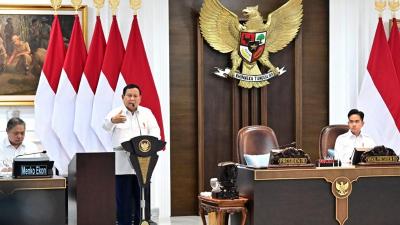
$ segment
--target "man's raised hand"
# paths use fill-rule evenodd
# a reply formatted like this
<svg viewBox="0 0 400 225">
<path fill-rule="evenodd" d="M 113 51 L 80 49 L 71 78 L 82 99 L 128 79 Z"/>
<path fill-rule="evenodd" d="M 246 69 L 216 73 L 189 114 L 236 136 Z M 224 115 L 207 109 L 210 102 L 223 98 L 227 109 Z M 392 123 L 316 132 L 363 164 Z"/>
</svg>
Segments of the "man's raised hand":
<svg viewBox="0 0 400 225">
<path fill-rule="evenodd" d="M 118 123 L 124 123 L 126 121 L 126 117 L 127 116 L 123 115 L 123 111 L 122 109 L 119 113 L 111 118 L 111 122 L 115 124 Z"/>
</svg>

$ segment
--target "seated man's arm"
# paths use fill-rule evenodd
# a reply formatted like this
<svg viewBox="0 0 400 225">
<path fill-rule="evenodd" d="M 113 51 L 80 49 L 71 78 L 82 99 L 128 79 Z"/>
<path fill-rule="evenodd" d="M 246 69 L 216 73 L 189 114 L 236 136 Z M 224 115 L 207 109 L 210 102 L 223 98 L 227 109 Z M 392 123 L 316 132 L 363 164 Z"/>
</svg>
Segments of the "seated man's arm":
<svg viewBox="0 0 400 225">
<path fill-rule="evenodd" d="M 336 140 L 334 148 L 335 152 L 334 159 L 337 160 L 343 160 L 344 146 L 344 141 L 342 137 L 341 139 L 340 135 Z"/>
</svg>

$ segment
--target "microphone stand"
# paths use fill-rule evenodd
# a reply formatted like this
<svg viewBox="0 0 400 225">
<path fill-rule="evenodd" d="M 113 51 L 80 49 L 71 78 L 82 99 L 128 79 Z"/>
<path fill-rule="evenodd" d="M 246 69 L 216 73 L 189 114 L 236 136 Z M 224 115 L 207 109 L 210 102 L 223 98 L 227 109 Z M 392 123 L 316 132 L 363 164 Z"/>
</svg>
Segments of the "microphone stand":
<svg viewBox="0 0 400 225">
<path fill-rule="evenodd" d="M 21 154 L 14 157 L 15 158 L 17 158 L 23 156 L 32 155 L 37 154 L 48 153 L 46 152 L 48 151 L 44 150 L 40 152 L 29 153 Z"/>
</svg>

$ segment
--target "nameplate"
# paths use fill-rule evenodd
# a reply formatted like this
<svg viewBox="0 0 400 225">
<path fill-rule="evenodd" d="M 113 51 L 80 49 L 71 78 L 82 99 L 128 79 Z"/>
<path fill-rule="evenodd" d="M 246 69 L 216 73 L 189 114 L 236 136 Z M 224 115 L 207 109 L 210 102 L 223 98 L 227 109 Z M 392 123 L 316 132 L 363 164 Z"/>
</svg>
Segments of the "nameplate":
<svg viewBox="0 0 400 225">
<path fill-rule="evenodd" d="M 386 146 L 375 146 L 374 148 L 361 154 L 360 159 L 360 163 L 357 164 L 360 165 L 380 165 L 378 164 L 387 165 L 399 164 L 398 159 L 399 161 L 399 156 L 397 156 L 394 150 L 390 148 L 384 147 Z"/>
<path fill-rule="evenodd" d="M 281 165 L 301 165 L 308 164 L 308 161 L 310 161 L 306 158 L 279 158 L 278 160 L 278 164 Z"/>
<path fill-rule="evenodd" d="M 308 154 L 306 154 L 303 150 L 294 148 L 293 147 L 289 147 L 275 153 L 273 153 L 268 168 L 274 168 L 285 167 L 292 168 L 297 167 L 314 166 L 314 164 L 311 164 L 311 160 Z"/>
<path fill-rule="evenodd" d="M 21 176 L 47 176 L 48 174 L 48 170 L 47 165 L 21 165 L 21 170 L 20 172 Z"/>
<path fill-rule="evenodd" d="M 365 158 L 365 162 L 368 163 L 383 163 L 398 162 L 399 158 L 398 156 L 368 156 Z"/>
<path fill-rule="evenodd" d="M 35 178 L 50 177 L 54 174 L 53 173 L 52 169 L 54 161 L 14 161 L 13 166 L 13 177 L 16 178 Z"/>
</svg>

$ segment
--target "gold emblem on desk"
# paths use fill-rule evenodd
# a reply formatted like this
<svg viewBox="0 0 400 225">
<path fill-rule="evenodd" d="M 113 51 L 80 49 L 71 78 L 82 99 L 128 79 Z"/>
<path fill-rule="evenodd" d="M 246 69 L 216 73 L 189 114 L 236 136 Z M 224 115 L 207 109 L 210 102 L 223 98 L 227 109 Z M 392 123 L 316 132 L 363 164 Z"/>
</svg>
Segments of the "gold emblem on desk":
<svg viewBox="0 0 400 225">
<path fill-rule="evenodd" d="M 343 181 L 341 182 L 336 182 L 336 190 L 337 192 L 340 196 L 344 196 L 348 194 L 349 184 L 348 182 L 344 183 Z"/>
<path fill-rule="evenodd" d="M 339 177 L 335 179 L 335 180 L 332 184 L 332 191 L 336 198 L 340 198 L 341 199 L 346 198 L 350 195 L 352 188 L 352 184 L 350 180 L 346 177 Z"/>
<path fill-rule="evenodd" d="M 239 80 L 239 86 L 247 88 L 260 87 L 267 85 L 270 78 L 281 75 L 285 72 L 284 67 L 280 68 L 273 65 L 269 59 L 269 53 L 275 53 L 283 49 L 294 39 L 300 28 L 303 15 L 302 0 L 290 0 L 279 8 L 268 15 L 268 20 L 264 24 L 264 20 L 257 6 L 246 7 L 242 12 L 247 21 L 242 24 L 239 21 L 238 16 L 223 6 L 219 0 L 204 0 L 200 13 L 200 29 L 203 36 L 210 45 L 216 50 L 222 53 L 231 53 L 232 67 L 224 69 L 218 69 L 214 74 L 225 78 L 229 76 Z M 263 74 L 260 69 L 257 61 L 262 65 L 268 67 L 270 72 Z M 237 70 L 242 65 L 241 71 Z"/>
<path fill-rule="evenodd" d="M 151 144 L 149 140 L 145 139 L 144 139 L 140 141 L 139 144 L 139 150 L 142 152 L 147 152 L 151 150 Z"/>
<path fill-rule="evenodd" d="M 142 221 L 140 225 L 148 225 L 150 224 L 146 221 Z"/>
</svg>

